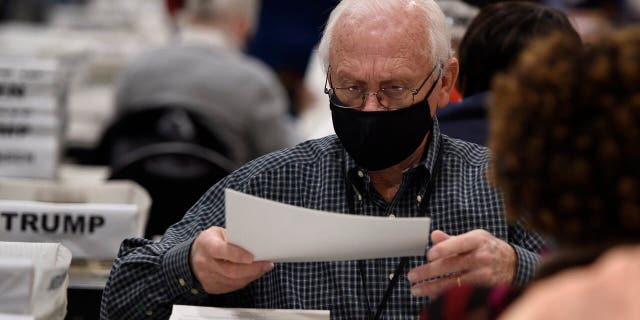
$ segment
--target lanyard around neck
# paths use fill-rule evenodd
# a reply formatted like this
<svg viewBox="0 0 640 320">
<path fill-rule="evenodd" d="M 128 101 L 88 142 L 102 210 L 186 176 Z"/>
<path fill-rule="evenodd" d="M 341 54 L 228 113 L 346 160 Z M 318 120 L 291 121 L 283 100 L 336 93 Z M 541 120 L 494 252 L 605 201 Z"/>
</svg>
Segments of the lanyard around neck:
<svg viewBox="0 0 640 320">
<path fill-rule="evenodd" d="M 399 278 L 407 264 L 409 259 L 408 257 L 403 257 L 395 269 L 393 275 L 388 284 L 384 294 L 376 310 L 375 315 L 367 298 L 366 300 L 367 314 L 367 320 L 376 320 L 380 319 L 383 311 L 386 307 L 388 301 L 394 289 L 398 284 Z M 440 149 L 437 155 L 435 165 L 432 172 L 430 175 L 423 201 L 418 204 L 419 216 L 427 216 L 427 203 L 430 196 L 434 189 L 435 180 L 435 176 L 439 171 L 442 160 L 443 149 L 442 139 L 440 139 Z M 354 187 L 350 182 L 348 177 L 346 177 L 345 182 L 347 202 L 350 214 L 356 214 Z M 366 272 L 364 264 L 364 260 L 358 260 L 357 263 L 365 294 L 368 290 L 367 289 Z M 346 169 L 346 161 L 343 161 L 344 169 Z M 348 171 L 344 170 L 345 174 Z"/>
</svg>

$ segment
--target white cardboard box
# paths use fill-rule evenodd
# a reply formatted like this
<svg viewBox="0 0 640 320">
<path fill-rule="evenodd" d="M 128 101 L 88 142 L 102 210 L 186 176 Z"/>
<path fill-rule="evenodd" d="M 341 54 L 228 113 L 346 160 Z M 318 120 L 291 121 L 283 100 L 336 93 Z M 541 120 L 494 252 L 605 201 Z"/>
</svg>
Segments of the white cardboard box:
<svg viewBox="0 0 640 320">
<path fill-rule="evenodd" d="M 12 137 L 0 136 L 0 177 L 48 178 L 49 179 L 56 177 L 59 160 L 60 146 L 60 138 L 56 136 L 53 135 L 49 136 L 14 136 Z"/>
<path fill-rule="evenodd" d="M 0 312 L 15 314 L 29 314 L 31 308 L 30 299 L 34 278 L 34 264 L 32 259 L 22 257 L 0 256 Z"/>
<path fill-rule="evenodd" d="M 61 107 L 61 100 L 63 89 L 59 64 L 56 60 L 31 57 L 0 55 L 0 176 L 7 177 L 48 178 L 55 178 L 60 157 L 61 141 L 63 134 L 63 111 Z"/>
<path fill-rule="evenodd" d="M 47 242 L 60 242 L 70 249 L 75 258 L 92 259 L 114 259 L 122 241 L 129 237 L 139 237 L 143 236 L 151 200 L 147 192 L 137 184 L 127 181 L 111 181 L 98 184 L 79 184 L 21 179 L 0 179 L 0 241 Z"/>
<path fill-rule="evenodd" d="M 11 296 L 15 299 L 23 299 L 22 304 L 28 306 L 27 312 L 23 312 L 21 316 L 32 316 L 36 319 L 65 319 L 67 302 L 68 272 L 71 260 L 71 252 L 59 243 L 33 243 L 11 242 L 0 242 L 0 260 L 16 259 L 14 261 L 22 261 L 15 266 L 14 271 L 19 277 L 23 277 L 25 272 L 24 260 L 28 260 L 33 267 L 32 280 L 28 293 L 25 293 L 24 284 L 17 284 L 13 286 L 3 281 L 11 281 L 11 278 L 0 278 L 0 283 L 3 283 L 3 289 L 9 290 L 2 295 Z M 0 313 L 19 315 L 13 307 L 0 305 Z"/>
<path fill-rule="evenodd" d="M 59 93 L 59 86 L 58 79 L 60 75 L 58 63 L 52 59 L 45 59 L 32 57 L 0 55 L 0 92 L 2 96 L 26 97 L 41 96 L 57 96 Z"/>
</svg>

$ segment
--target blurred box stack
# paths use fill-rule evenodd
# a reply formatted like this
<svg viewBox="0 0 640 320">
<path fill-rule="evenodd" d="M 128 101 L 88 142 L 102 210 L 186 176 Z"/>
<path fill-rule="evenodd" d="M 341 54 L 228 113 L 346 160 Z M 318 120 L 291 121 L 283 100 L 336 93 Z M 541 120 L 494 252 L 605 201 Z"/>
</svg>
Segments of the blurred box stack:
<svg viewBox="0 0 640 320">
<path fill-rule="evenodd" d="M 62 89 L 60 85 L 58 65 L 55 60 L 8 56 L 0 56 L 0 177 L 55 178 L 60 157 L 63 128 L 63 114 L 61 108 Z"/>
</svg>

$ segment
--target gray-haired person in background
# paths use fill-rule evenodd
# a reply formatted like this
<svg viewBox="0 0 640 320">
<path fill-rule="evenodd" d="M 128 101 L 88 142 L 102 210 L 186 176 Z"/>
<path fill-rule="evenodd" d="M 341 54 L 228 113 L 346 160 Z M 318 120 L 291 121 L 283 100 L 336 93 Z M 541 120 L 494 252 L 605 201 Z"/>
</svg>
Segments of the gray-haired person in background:
<svg viewBox="0 0 640 320">
<path fill-rule="evenodd" d="M 539 259 L 536 252 L 543 245 L 540 237 L 527 231 L 521 222 L 510 224 L 506 221 L 501 194 L 486 180 L 488 149 L 441 135 L 435 115 L 436 108 L 446 106 L 458 72 L 458 62 L 452 55 L 448 30 L 443 13 L 433 0 L 344 0 L 332 11 L 319 48 L 327 68 L 326 92 L 330 97 L 330 106 L 336 135 L 305 142 L 295 147 L 267 155 L 242 167 L 211 188 L 185 216 L 182 221 L 169 228 L 160 242 L 155 243 L 142 239 L 129 239 L 124 241 L 103 295 L 101 317 L 107 319 L 168 318 L 172 304 L 218 305 L 230 302 L 242 307 L 330 310 L 332 319 L 405 319 L 417 316 L 421 305 L 449 286 L 470 283 L 489 285 L 501 283 L 523 284 L 529 280 Z M 401 217 L 431 216 L 432 232 L 427 254 L 410 257 L 351 261 L 286 263 L 255 261 L 251 253 L 228 242 L 225 235 L 224 188 L 302 207 L 368 216 Z"/>
<path fill-rule="evenodd" d="M 256 26 L 260 4 L 259 0 L 188 0 L 181 15 L 178 38 L 167 46 L 146 53 L 134 60 L 125 70 L 119 80 L 116 98 L 116 109 L 119 114 L 150 108 L 173 106 L 183 108 L 201 118 L 229 150 L 229 158 L 238 166 L 260 156 L 279 149 L 292 146 L 299 141 L 286 111 L 288 103 L 285 92 L 274 73 L 265 65 L 241 52 Z"/>
</svg>

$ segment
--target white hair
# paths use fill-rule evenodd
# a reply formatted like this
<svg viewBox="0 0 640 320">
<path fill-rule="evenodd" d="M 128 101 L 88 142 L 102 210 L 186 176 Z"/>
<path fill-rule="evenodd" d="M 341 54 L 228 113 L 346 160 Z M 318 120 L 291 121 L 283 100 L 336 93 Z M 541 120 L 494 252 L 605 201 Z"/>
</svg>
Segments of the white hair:
<svg viewBox="0 0 640 320">
<path fill-rule="evenodd" d="M 409 10 L 416 13 L 421 20 L 418 24 L 422 28 L 428 39 L 428 48 L 431 61 L 436 61 L 443 64 L 452 56 L 451 41 L 451 35 L 444 14 L 436 2 L 432 0 L 342 0 L 331 13 L 318 48 L 318 54 L 326 70 L 329 64 L 329 56 L 333 39 L 334 29 L 343 16 L 352 19 L 372 17 L 390 17 L 404 14 Z"/>
<path fill-rule="evenodd" d="M 186 2 L 184 12 L 186 16 L 192 19 L 208 21 L 218 20 L 232 18 L 240 16 L 247 18 L 253 27 L 256 24 L 260 7 L 260 0 L 189 0 Z"/>
</svg>

